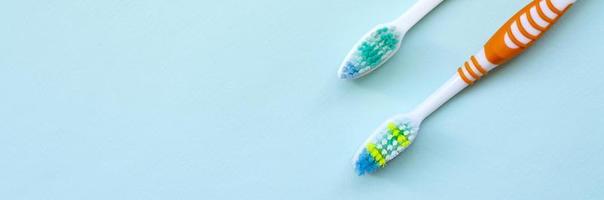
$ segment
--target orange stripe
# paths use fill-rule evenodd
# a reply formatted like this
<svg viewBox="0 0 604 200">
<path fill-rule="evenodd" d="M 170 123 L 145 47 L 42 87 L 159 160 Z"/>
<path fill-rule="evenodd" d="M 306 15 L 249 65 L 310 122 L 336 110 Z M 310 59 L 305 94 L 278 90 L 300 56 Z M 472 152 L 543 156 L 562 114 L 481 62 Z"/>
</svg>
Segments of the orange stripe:
<svg viewBox="0 0 604 200">
<path fill-rule="evenodd" d="M 546 16 L 541 8 L 542 7 L 538 4 L 540 3 L 536 3 L 536 8 L 540 17 L 547 22 L 551 24 L 552 23 L 552 19 L 551 19 Z"/>
<path fill-rule="evenodd" d="M 524 27 L 519 17 L 517 21 L 516 22 L 516 23 L 521 33 L 526 37 L 527 37 L 532 40 L 536 40 L 537 38 L 537 37 L 532 35 L 529 33 L 528 32 Z"/>
<path fill-rule="evenodd" d="M 526 45 L 521 42 L 518 40 L 516 38 L 513 34 L 511 30 L 511 26 L 510 24 L 508 28 L 507 33 L 509 37 L 512 41 L 514 43 L 518 46 L 522 48 L 526 48 Z"/>
<path fill-rule="evenodd" d="M 543 32 L 547 29 L 544 27 L 542 27 L 537 24 L 534 20 L 531 14 L 530 9 L 529 10 L 527 13 L 527 17 L 530 24 L 535 28 L 542 32 Z"/>
<path fill-rule="evenodd" d="M 562 11 L 558 10 L 552 3 L 550 0 L 545 0 L 547 5 L 550 9 L 551 10 L 558 15 L 562 14 Z"/>
<path fill-rule="evenodd" d="M 484 75 L 488 72 L 480 65 L 475 57 L 476 56 L 471 56 L 471 60 L 473 64 L 483 76 Z"/>
<path fill-rule="evenodd" d="M 473 84 L 473 82 L 468 79 L 463 72 L 460 66 L 457 71 L 458 71 L 458 73 L 462 80 L 468 84 L 469 85 Z"/>
<path fill-rule="evenodd" d="M 478 75 L 472 70 L 467 61 L 464 63 L 466 71 L 476 80 L 479 80 L 480 78 L 480 76 Z"/>
</svg>

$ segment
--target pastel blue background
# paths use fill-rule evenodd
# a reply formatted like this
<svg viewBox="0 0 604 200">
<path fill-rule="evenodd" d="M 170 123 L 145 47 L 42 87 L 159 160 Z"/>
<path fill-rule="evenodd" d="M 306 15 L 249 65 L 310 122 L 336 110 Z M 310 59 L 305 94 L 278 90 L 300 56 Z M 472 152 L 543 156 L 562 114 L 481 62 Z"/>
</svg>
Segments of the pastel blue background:
<svg viewBox="0 0 604 200">
<path fill-rule="evenodd" d="M 399 54 L 378 71 L 359 81 L 344 81 L 336 79 L 336 70 L 345 54 L 357 39 L 376 24 L 394 19 L 414 2 L 410 0 L 353 1 L 337 0 L 282 1 L 278 0 L 234 1 L 155 0 L 151 1 L 117 0 L 70 0 L 56 1 L 21 0 L 2 2 L 0 9 L 0 199 L 389 199 L 604 199 L 604 163 L 604 116 L 604 70 L 602 62 L 604 23 L 604 1 L 581 0 L 534 48 L 453 99 L 424 123 L 419 137 L 411 148 L 376 175 L 359 177 L 352 172 L 351 156 L 374 128 L 391 115 L 410 110 L 453 74 L 458 66 L 481 46 L 504 21 L 529 1 L 493 0 L 489 1 L 451 0 L 445 2 L 407 34 Z"/>
</svg>

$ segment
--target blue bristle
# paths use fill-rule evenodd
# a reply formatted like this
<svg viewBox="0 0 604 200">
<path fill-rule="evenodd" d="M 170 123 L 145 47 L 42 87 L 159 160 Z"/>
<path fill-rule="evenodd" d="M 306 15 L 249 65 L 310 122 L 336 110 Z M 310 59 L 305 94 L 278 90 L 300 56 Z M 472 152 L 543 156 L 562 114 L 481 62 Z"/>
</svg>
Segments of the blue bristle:
<svg viewBox="0 0 604 200">
<path fill-rule="evenodd" d="M 363 149 L 363 150 L 358 157 L 358 159 L 355 164 L 355 168 L 358 175 L 360 176 L 368 173 L 372 173 L 378 169 L 379 167 L 377 163 L 369 153 L 367 149 Z"/>
<path fill-rule="evenodd" d="M 350 62 L 348 62 L 345 66 L 341 75 L 342 77 L 340 78 L 356 78 L 356 77 L 358 74 L 359 70 L 358 70 L 356 65 Z"/>
</svg>

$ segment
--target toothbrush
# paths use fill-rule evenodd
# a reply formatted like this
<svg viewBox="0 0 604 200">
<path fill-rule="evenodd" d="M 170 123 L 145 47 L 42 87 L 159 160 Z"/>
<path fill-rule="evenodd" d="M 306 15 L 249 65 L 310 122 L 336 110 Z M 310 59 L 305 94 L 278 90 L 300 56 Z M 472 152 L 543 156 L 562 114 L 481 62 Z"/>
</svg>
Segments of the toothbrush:
<svg viewBox="0 0 604 200">
<path fill-rule="evenodd" d="M 545 32 L 574 4 L 576 0 L 534 0 L 508 20 L 491 38 L 480 51 L 468 59 L 448 81 L 411 112 L 394 116 L 383 124 L 368 138 L 355 155 L 353 161 L 357 174 L 361 175 L 371 173 L 384 166 L 409 146 L 417 136 L 421 122 L 447 101 L 468 86 L 472 85 L 489 71 L 521 53 L 527 48 Z"/>
<path fill-rule="evenodd" d="M 337 73 L 338 77 L 342 79 L 355 79 L 363 76 L 378 68 L 396 53 L 400 47 L 400 44 L 406 32 L 435 7 L 440 4 L 443 0 L 419 0 L 406 12 L 397 19 L 389 23 L 377 25 L 360 40 L 355 45 L 345 58 Z"/>
</svg>

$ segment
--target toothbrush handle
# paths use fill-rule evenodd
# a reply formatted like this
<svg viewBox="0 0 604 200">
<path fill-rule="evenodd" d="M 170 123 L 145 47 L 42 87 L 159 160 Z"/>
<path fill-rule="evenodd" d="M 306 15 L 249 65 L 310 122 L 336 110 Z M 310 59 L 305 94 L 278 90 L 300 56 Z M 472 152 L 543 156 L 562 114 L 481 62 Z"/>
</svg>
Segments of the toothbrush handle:
<svg viewBox="0 0 604 200">
<path fill-rule="evenodd" d="M 496 67 L 517 56 L 530 46 L 544 34 L 572 5 L 577 0 L 534 0 L 518 12 L 501 27 L 490 39 L 484 46 L 483 50 L 478 53 L 465 62 L 463 66 L 458 68 L 458 74 L 463 81 L 470 85 L 477 81 L 489 71 Z"/>
<path fill-rule="evenodd" d="M 409 30 L 413 26 L 433 9 L 439 5 L 443 0 L 419 0 L 394 22 L 399 28 L 405 30 Z"/>
<path fill-rule="evenodd" d="M 464 62 L 463 66 L 457 69 L 457 73 L 415 109 L 412 114 L 423 120 L 447 101 L 469 85 L 471 85 L 485 75 L 491 70 L 501 64 L 516 56 L 532 45 L 534 41 L 541 37 L 559 17 L 563 15 L 566 11 L 577 0 L 534 0 L 517 13 L 500 28 L 484 46 L 484 48 Z"/>
</svg>

